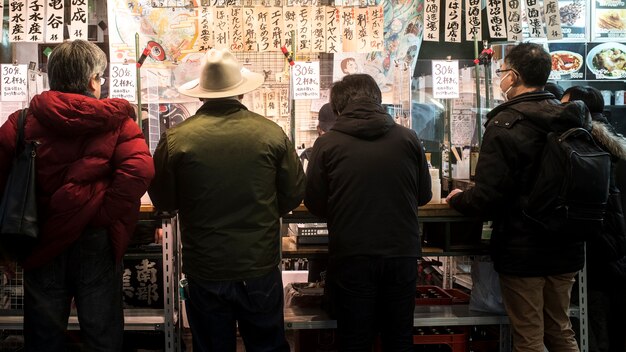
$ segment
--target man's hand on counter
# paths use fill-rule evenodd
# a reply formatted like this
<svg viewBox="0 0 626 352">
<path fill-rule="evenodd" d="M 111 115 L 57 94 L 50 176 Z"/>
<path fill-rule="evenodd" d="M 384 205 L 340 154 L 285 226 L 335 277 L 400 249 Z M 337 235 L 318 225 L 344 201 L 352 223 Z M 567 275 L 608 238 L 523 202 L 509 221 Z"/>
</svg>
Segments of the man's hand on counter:
<svg viewBox="0 0 626 352">
<path fill-rule="evenodd" d="M 445 200 L 446 200 L 446 203 L 449 203 L 450 199 L 456 195 L 457 194 L 463 192 L 462 190 L 458 189 L 453 189 L 448 195 Z"/>
</svg>

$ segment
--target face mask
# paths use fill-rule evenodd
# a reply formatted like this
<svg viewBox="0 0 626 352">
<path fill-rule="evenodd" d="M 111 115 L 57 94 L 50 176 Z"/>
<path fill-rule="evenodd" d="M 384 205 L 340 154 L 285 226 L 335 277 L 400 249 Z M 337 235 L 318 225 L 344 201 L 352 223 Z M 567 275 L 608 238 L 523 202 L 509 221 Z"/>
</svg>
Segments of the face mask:
<svg viewBox="0 0 626 352">
<path fill-rule="evenodd" d="M 508 93 L 513 87 L 513 85 L 511 85 L 507 90 L 501 93 L 504 101 L 508 101 Z M 501 78 L 501 82 L 502 81 L 511 73 L 507 73 L 504 77 Z"/>
</svg>

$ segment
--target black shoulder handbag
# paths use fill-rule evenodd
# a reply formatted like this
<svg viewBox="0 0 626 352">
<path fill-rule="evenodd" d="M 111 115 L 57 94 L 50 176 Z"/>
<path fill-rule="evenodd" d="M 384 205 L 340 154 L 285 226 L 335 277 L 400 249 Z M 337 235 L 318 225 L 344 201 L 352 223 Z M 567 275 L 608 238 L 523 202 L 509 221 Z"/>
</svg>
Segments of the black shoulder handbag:
<svg viewBox="0 0 626 352">
<path fill-rule="evenodd" d="M 23 260 L 29 254 L 36 243 L 39 233 L 36 197 L 35 164 L 37 141 L 24 141 L 24 129 L 27 110 L 23 109 L 18 120 L 15 156 L 0 203 L 0 249 L 4 257 L 8 259 Z"/>
</svg>

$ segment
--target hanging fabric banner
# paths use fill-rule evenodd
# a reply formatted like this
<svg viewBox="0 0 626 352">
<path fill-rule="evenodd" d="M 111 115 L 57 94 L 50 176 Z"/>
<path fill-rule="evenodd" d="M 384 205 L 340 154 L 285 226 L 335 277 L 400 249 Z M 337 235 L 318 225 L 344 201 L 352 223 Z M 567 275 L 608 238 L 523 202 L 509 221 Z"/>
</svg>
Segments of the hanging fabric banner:
<svg viewBox="0 0 626 352">
<path fill-rule="evenodd" d="M 445 42 L 461 42 L 461 5 L 460 0 L 446 0 L 445 17 Z"/>
<path fill-rule="evenodd" d="M 439 42 L 439 33 L 440 29 L 439 27 L 440 19 L 439 21 L 440 7 L 440 0 L 424 0 L 424 30 L 423 41 L 432 41 Z"/>
<path fill-rule="evenodd" d="M 31 42 L 43 42 L 44 38 L 43 31 L 45 27 L 44 11 L 45 9 L 43 0 L 31 0 L 28 4 L 27 14 L 28 22 L 26 32 L 26 41 Z"/>
<path fill-rule="evenodd" d="M 64 1 L 60 0 L 45 1 L 46 11 L 46 19 L 45 42 L 50 43 L 59 43 L 63 41 L 64 24 L 65 20 L 64 15 L 65 12 Z"/>
<path fill-rule="evenodd" d="M 546 26 L 546 34 L 548 40 L 555 40 L 562 39 L 563 37 L 561 26 L 561 20 L 559 7 L 558 0 L 544 0 L 544 12 L 545 16 L 544 19 Z"/>
<path fill-rule="evenodd" d="M 84 40 L 88 40 L 88 24 L 87 20 L 88 16 L 88 5 L 87 0 L 71 0 L 70 20 L 71 24 L 69 34 L 71 40 L 81 39 Z"/>
<path fill-rule="evenodd" d="M 522 41 L 522 15 L 521 2 L 518 0 L 506 0 L 506 13 L 507 19 L 506 23 L 507 27 L 507 39 L 510 41 Z"/>
<path fill-rule="evenodd" d="M 12 1 L 9 4 L 9 42 L 21 42 L 26 40 L 26 29 L 27 9 L 24 2 Z"/>
<path fill-rule="evenodd" d="M 482 40 L 481 10 L 481 0 L 466 0 L 465 4 L 466 14 L 465 18 L 466 38 L 467 41 L 472 41 L 475 39 Z"/>
<path fill-rule="evenodd" d="M 502 0 L 488 0 L 487 3 L 487 19 L 489 28 L 490 38 L 507 38 L 506 31 L 506 27 L 504 15 L 504 4 Z"/>
<path fill-rule="evenodd" d="M 538 0 L 526 0 L 526 12 L 529 30 L 529 36 L 533 38 L 542 38 L 546 36 L 543 30 L 543 24 L 541 16 L 541 12 L 542 10 L 541 5 Z"/>
</svg>

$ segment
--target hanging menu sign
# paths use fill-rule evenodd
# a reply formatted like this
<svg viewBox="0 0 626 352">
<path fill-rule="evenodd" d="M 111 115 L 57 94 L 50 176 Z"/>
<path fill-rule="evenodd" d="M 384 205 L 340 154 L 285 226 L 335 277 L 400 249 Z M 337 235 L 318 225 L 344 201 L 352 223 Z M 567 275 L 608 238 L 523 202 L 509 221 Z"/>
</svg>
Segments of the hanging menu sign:
<svg viewBox="0 0 626 352">
<path fill-rule="evenodd" d="M 544 19 L 546 26 L 546 34 L 548 40 L 563 39 L 560 16 L 559 5 L 557 0 L 544 0 Z"/>
<path fill-rule="evenodd" d="M 516 0 L 506 0 L 505 4 L 506 6 L 506 13 L 507 39 L 510 41 L 522 41 L 522 12 L 521 5 L 520 1 Z"/>
<path fill-rule="evenodd" d="M 491 0 L 487 2 L 487 20 L 489 28 L 490 37 L 495 38 L 506 38 L 507 36 L 505 32 L 506 28 L 504 16 L 504 4 L 502 0 Z"/>
<path fill-rule="evenodd" d="M 465 22 L 466 34 L 466 40 L 469 41 L 478 40 L 482 40 L 481 10 L 481 0 L 466 0 L 465 6 L 466 10 Z"/>
<path fill-rule="evenodd" d="M 586 11 L 587 1 L 583 0 L 559 0 L 559 9 L 561 24 L 561 29 L 564 39 L 576 39 L 585 40 L 586 36 Z"/>
<path fill-rule="evenodd" d="M 460 0 L 446 0 L 445 17 L 445 42 L 461 42 L 461 5 Z"/>
<path fill-rule="evenodd" d="M 27 9 L 24 2 L 20 1 L 9 1 L 9 42 L 20 42 L 26 40 L 26 33 Z"/>
<path fill-rule="evenodd" d="M 87 0 L 71 0 L 71 4 L 70 19 L 71 23 L 70 30 L 70 40 L 74 40 L 78 39 L 87 40 L 88 38 L 88 28 L 87 17 L 88 7 Z"/>
<path fill-rule="evenodd" d="M 542 10 L 541 5 L 538 0 L 526 0 L 526 12 L 529 30 L 529 36 L 533 38 L 545 37 L 541 15 Z"/>
<path fill-rule="evenodd" d="M 294 100 L 303 99 L 319 99 L 320 91 L 320 76 L 319 61 L 314 62 L 296 62 L 292 69 L 292 75 L 293 97 Z"/>
<path fill-rule="evenodd" d="M 43 32 L 45 27 L 44 23 L 44 12 L 45 8 L 42 0 L 30 0 L 27 11 L 28 23 L 26 31 L 27 37 L 26 36 L 27 41 L 32 42 L 43 42 L 44 37 Z"/>
<path fill-rule="evenodd" d="M 1 90 L 0 100 L 5 101 L 10 101 L 21 102 L 27 100 L 27 65 L 0 64 Z"/>
<path fill-rule="evenodd" d="M 57 0 L 59 1 L 46 1 L 46 23 L 45 42 L 50 43 L 59 43 L 63 41 L 64 37 L 63 33 L 64 31 L 64 17 L 65 9 L 63 1 Z"/>
<path fill-rule="evenodd" d="M 110 72 L 109 96 L 112 98 L 120 98 L 125 99 L 130 102 L 136 102 L 136 70 L 134 66 L 123 64 L 119 64 L 111 63 Z"/>
<path fill-rule="evenodd" d="M 447 99 L 452 98 L 459 98 L 459 68 L 457 60 L 432 60 L 433 97 L 435 98 Z"/>
<path fill-rule="evenodd" d="M 626 1 L 622 0 L 595 0 L 595 4 L 592 28 L 592 40 L 600 39 L 607 40 L 611 39 L 624 41 L 626 37 Z"/>
<path fill-rule="evenodd" d="M 432 41 L 439 42 L 439 26 L 440 0 L 424 0 L 424 30 L 423 41 Z"/>
</svg>

